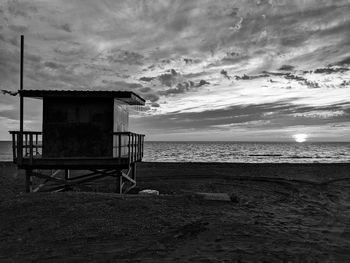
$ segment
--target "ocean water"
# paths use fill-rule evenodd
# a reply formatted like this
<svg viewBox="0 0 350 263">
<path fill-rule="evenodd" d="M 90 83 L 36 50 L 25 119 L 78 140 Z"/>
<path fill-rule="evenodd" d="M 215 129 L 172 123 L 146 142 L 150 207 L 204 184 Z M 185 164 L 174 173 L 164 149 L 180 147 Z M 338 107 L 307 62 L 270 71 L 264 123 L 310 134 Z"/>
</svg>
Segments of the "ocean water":
<svg viewBox="0 0 350 263">
<path fill-rule="evenodd" d="M 322 163 L 350 162 L 350 143 L 313 143 L 309 142 L 303 143 L 251 142 L 145 142 L 144 149 L 144 161 L 153 162 L 231 162 L 264 163 L 313 163 L 317 162 Z M 12 155 L 11 142 L 5 141 L 0 141 L 0 161 L 12 161 Z"/>
<path fill-rule="evenodd" d="M 144 148 L 144 161 L 175 162 L 222 162 L 267 163 L 325 163 L 350 162 L 350 143 L 313 143 L 309 142 L 301 143 L 253 142 L 146 142 Z"/>
</svg>

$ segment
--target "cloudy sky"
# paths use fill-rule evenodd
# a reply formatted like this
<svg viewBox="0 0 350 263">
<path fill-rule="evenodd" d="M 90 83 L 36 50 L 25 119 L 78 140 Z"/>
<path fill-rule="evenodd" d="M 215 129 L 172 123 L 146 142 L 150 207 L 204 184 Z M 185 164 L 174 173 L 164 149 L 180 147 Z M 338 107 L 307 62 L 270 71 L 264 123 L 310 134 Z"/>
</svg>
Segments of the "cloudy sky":
<svg viewBox="0 0 350 263">
<path fill-rule="evenodd" d="M 41 89 L 132 90 L 147 99 L 145 111 L 131 119 L 131 130 L 147 134 L 147 140 L 195 140 L 292 141 L 295 134 L 303 133 L 308 135 L 310 141 L 350 141 L 350 0 L 214 0 L 150 0 L 146 1 L 84 0 L 10 0 L 0 0 L 0 89 L 10 91 L 18 90 L 19 60 L 19 34 L 25 34 L 25 89 Z M 7 130 L 18 129 L 18 97 L 2 94 L 0 98 L 0 139 L 9 139 Z M 41 126 L 41 101 L 26 99 L 26 128 L 38 130 Z"/>
</svg>

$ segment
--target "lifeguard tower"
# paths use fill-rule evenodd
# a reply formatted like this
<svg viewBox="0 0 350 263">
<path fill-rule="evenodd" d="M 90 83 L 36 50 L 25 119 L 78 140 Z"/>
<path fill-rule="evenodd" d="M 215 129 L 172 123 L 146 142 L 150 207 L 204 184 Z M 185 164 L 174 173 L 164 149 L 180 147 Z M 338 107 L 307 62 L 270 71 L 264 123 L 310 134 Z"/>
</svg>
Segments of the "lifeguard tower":
<svg viewBox="0 0 350 263">
<path fill-rule="evenodd" d="M 130 132 L 128 128 L 129 105 L 145 105 L 145 100 L 133 92 L 127 91 L 38 90 L 23 90 L 23 35 L 21 41 L 21 88 L 19 92 L 20 100 L 20 131 L 9 131 L 12 136 L 13 159 L 20 169 L 24 169 L 26 176 L 25 184 L 26 192 L 49 191 L 63 191 L 69 189 L 83 187 L 83 184 L 108 176 L 116 177 L 116 193 L 126 193 L 136 185 L 136 163 L 141 161 L 143 156 L 143 149 L 144 135 Z M 23 131 L 23 98 L 37 98 L 43 101 L 42 131 Z M 73 177 L 72 170 L 82 170 L 87 171 Z"/>
</svg>

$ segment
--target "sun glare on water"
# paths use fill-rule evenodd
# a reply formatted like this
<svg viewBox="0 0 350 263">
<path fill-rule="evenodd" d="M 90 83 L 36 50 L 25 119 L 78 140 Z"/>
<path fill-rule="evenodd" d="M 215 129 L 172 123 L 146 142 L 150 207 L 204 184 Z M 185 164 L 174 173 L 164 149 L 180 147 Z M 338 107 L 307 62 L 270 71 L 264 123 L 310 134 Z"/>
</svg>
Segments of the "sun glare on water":
<svg viewBox="0 0 350 263">
<path fill-rule="evenodd" d="M 294 137 L 295 141 L 300 143 L 305 142 L 308 136 L 305 134 L 295 134 L 294 136 L 293 134 L 293 139 Z"/>
</svg>

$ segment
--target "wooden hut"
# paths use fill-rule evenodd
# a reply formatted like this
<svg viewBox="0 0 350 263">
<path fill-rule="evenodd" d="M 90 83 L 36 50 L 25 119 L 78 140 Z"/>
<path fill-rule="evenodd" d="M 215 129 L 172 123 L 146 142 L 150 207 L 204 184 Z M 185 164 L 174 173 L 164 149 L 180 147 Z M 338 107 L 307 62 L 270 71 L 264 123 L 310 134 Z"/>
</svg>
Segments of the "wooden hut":
<svg viewBox="0 0 350 263">
<path fill-rule="evenodd" d="M 21 69 L 20 110 L 20 131 L 9 131 L 12 135 L 13 159 L 20 169 L 24 169 L 26 173 L 26 191 L 59 191 L 82 186 L 86 183 L 108 176 L 116 177 L 116 191 L 120 193 L 126 192 L 136 185 L 136 162 L 142 161 L 144 135 L 130 132 L 128 128 L 128 105 L 144 105 L 145 100 L 133 92 L 125 91 L 89 91 L 67 90 L 23 90 L 23 38 L 22 36 Z M 42 131 L 23 131 L 23 98 L 37 98 L 43 100 L 43 106 Z M 75 176 L 70 172 L 74 170 L 82 170 L 89 171 Z"/>
<path fill-rule="evenodd" d="M 19 168 L 25 169 L 27 178 L 26 183 L 26 188 L 29 193 L 33 188 L 30 177 L 34 176 L 58 183 L 52 190 L 60 190 L 67 189 L 71 185 L 77 185 L 81 182 L 87 182 L 89 178 L 93 180 L 109 175 L 117 177 L 118 192 L 124 192 L 136 185 L 136 168 L 135 163 L 142 161 L 144 135 L 128 132 L 128 112 L 127 105 L 144 105 L 144 100 L 133 92 L 123 91 L 93 91 L 49 90 L 21 90 L 19 96 L 42 99 L 43 105 L 42 131 L 12 131 L 14 162 L 18 164 Z M 62 169 L 66 174 L 65 179 L 61 179 L 33 171 L 38 169 L 43 170 Z M 77 178 L 69 176 L 69 170 L 90 170 L 89 174 Z M 132 184 L 127 188 L 123 188 L 124 179 Z M 45 185 L 42 185 L 43 190 Z"/>
</svg>

